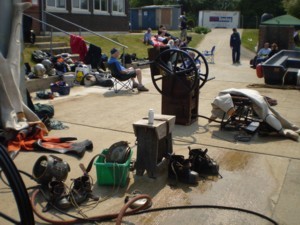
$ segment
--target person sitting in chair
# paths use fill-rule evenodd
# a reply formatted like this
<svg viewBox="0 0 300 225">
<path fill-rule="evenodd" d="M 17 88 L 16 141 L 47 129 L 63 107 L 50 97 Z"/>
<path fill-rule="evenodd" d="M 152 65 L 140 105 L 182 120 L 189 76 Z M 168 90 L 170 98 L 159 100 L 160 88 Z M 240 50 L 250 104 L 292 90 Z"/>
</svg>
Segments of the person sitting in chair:
<svg viewBox="0 0 300 225">
<path fill-rule="evenodd" d="M 141 70 L 140 68 L 134 69 L 133 67 L 127 68 L 123 67 L 118 59 L 120 55 L 120 53 L 118 49 L 114 48 L 110 50 L 111 56 L 108 62 L 109 65 L 115 63 L 116 66 L 119 74 L 122 76 L 122 80 L 125 80 L 132 79 L 133 84 L 133 88 L 137 88 L 140 91 L 149 91 L 142 83 L 142 75 Z M 137 78 L 137 81 L 139 82 L 136 82 L 135 78 Z"/>
<path fill-rule="evenodd" d="M 263 48 L 260 49 L 257 54 L 256 65 L 267 60 L 268 58 L 268 56 L 271 51 L 270 46 L 269 48 L 270 44 L 267 42 L 265 43 L 264 44 Z"/>
<path fill-rule="evenodd" d="M 263 47 L 259 50 L 257 54 L 254 58 L 254 59 L 250 61 L 251 67 L 255 69 L 258 64 L 263 62 L 267 60 L 271 51 L 270 44 L 267 42 L 265 42 Z"/>
<path fill-rule="evenodd" d="M 268 56 L 268 58 L 270 58 L 274 55 L 279 52 L 278 47 L 276 43 L 273 43 L 271 46 L 271 50 Z"/>
<path fill-rule="evenodd" d="M 194 60 L 192 61 L 188 58 L 186 58 L 181 66 L 183 68 L 190 68 L 192 65 L 194 63 L 199 73 L 201 70 L 201 61 L 197 58 L 195 58 L 195 53 L 193 51 L 189 51 L 187 52 L 189 56 Z"/>
</svg>

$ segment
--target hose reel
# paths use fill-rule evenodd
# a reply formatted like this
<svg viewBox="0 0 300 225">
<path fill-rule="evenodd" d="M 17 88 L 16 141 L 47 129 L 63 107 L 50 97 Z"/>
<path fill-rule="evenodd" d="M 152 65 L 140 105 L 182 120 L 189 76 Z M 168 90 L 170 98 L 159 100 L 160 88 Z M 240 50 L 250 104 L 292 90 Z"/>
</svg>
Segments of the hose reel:
<svg viewBox="0 0 300 225">
<path fill-rule="evenodd" d="M 208 79 L 208 75 L 209 71 L 207 62 L 205 58 L 198 50 L 192 48 L 188 48 L 174 49 L 162 49 L 155 59 L 151 62 L 155 67 L 159 69 L 160 73 L 155 73 L 151 72 L 152 81 L 155 87 L 159 93 L 165 96 L 172 97 L 184 97 L 194 90 L 196 88 L 202 88 Z M 197 60 L 201 62 L 201 69 L 197 68 L 196 63 Z M 180 83 L 179 90 L 177 85 L 173 86 L 169 84 L 174 84 L 176 83 Z M 189 52 L 193 52 L 194 58 L 190 56 Z M 164 85 L 164 81 L 169 81 L 167 82 L 169 86 Z M 169 82 L 171 80 L 173 82 Z"/>
</svg>

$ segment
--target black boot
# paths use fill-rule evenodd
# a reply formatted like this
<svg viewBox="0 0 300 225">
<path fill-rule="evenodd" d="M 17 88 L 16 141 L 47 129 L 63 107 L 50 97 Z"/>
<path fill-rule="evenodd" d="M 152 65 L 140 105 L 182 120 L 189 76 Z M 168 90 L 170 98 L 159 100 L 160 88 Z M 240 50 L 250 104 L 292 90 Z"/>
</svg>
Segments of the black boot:
<svg viewBox="0 0 300 225">
<path fill-rule="evenodd" d="M 90 178 L 88 175 L 84 175 L 80 177 L 73 180 L 74 183 L 70 193 L 70 198 L 78 204 L 80 204 L 87 200 L 89 198 L 90 198 L 97 201 L 99 198 L 92 194 L 92 185 L 90 179 Z"/>
<path fill-rule="evenodd" d="M 184 156 L 180 155 L 171 155 L 169 160 L 168 173 L 168 177 L 172 179 L 175 179 L 181 182 L 189 184 L 197 184 L 198 182 L 198 173 L 194 171 L 191 170 L 191 165 L 189 160 L 188 159 L 184 159 Z"/>
<path fill-rule="evenodd" d="M 67 209 L 71 207 L 72 205 L 69 199 L 66 189 L 65 184 L 61 181 L 51 181 L 49 184 L 50 197 L 52 204 L 61 209 Z"/>
<path fill-rule="evenodd" d="M 203 175 L 219 175 L 219 165 L 212 159 L 207 155 L 207 149 L 204 150 L 200 149 L 190 149 L 189 147 L 189 159 L 191 163 L 192 164 L 191 169 L 197 172 L 198 174 Z"/>
</svg>

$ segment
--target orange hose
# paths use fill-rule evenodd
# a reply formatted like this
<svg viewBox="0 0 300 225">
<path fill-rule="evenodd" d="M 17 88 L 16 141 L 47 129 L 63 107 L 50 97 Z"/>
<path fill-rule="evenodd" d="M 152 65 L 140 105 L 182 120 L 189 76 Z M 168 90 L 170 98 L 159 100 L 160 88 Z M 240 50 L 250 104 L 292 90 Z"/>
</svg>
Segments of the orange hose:
<svg viewBox="0 0 300 225">
<path fill-rule="evenodd" d="M 40 219 L 51 224 L 64 225 L 74 224 L 77 223 L 91 221 L 96 221 L 111 220 L 117 218 L 116 224 L 118 225 L 121 224 L 122 218 L 127 215 L 131 215 L 141 210 L 148 208 L 148 204 L 150 204 L 151 200 L 150 196 L 144 194 L 138 195 L 126 203 L 122 208 L 119 213 L 100 215 L 101 216 L 96 216 L 83 219 L 73 219 L 62 221 L 64 220 L 53 220 L 46 217 L 37 210 L 35 206 L 35 201 L 37 194 L 41 191 L 38 189 L 33 192 L 33 193 L 30 200 L 31 200 L 31 204 L 34 212 Z M 131 210 L 127 212 L 126 211 L 130 206 L 131 204 L 140 199 L 147 199 L 147 200 L 144 205 L 141 206 L 137 208 Z"/>
</svg>

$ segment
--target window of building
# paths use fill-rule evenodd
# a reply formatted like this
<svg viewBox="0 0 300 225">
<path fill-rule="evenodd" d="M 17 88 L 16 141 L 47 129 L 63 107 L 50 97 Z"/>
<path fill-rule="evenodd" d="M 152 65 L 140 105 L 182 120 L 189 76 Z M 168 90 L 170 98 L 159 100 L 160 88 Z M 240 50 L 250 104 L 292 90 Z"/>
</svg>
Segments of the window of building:
<svg viewBox="0 0 300 225">
<path fill-rule="evenodd" d="M 94 12 L 97 14 L 108 14 L 108 0 L 94 0 Z"/>
<path fill-rule="evenodd" d="M 81 12 L 85 13 L 89 11 L 89 7 L 88 0 L 72 0 L 72 12 Z"/>
<path fill-rule="evenodd" d="M 46 3 L 46 10 L 49 11 L 66 11 L 66 0 L 47 0 Z"/>
<path fill-rule="evenodd" d="M 125 15 L 125 0 L 112 0 L 112 14 L 115 15 Z"/>
</svg>

